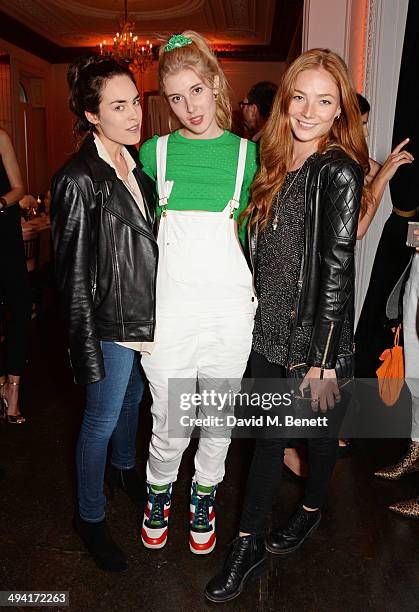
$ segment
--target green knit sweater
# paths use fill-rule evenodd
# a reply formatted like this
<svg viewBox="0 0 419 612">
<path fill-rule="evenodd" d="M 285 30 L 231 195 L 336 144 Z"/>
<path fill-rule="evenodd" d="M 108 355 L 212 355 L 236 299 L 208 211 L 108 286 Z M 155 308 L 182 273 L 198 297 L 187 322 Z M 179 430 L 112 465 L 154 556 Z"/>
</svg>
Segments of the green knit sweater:
<svg viewBox="0 0 419 612">
<path fill-rule="evenodd" d="M 234 194 L 240 138 L 228 131 L 214 139 L 193 139 L 182 137 L 177 130 L 170 135 L 168 142 L 166 173 L 166 180 L 174 180 L 174 185 L 168 202 L 168 210 L 199 210 L 219 212 L 223 210 Z M 247 145 L 246 163 L 239 207 L 234 214 L 235 220 L 247 206 L 249 198 L 249 189 L 257 169 L 257 145 L 250 140 Z M 142 144 L 140 151 L 140 159 L 143 165 L 143 169 L 153 180 L 157 179 L 156 160 L 156 146 L 158 135 Z M 245 244 L 246 221 L 239 226 L 240 241 Z M 161 209 L 157 206 L 157 214 L 161 215 Z"/>
</svg>

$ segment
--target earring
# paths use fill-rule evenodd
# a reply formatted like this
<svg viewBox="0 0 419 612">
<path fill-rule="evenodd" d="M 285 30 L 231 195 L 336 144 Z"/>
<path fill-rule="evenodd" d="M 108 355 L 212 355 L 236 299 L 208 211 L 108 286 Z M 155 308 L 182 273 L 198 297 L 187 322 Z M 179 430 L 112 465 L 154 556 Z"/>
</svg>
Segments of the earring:
<svg viewBox="0 0 419 612">
<path fill-rule="evenodd" d="M 335 119 L 335 120 L 339 120 L 341 115 L 342 114 L 340 114 L 336 116 Z"/>
<path fill-rule="evenodd" d="M 218 92 L 213 92 L 214 93 L 214 97 L 216 100 L 218 96 Z"/>
</svg>

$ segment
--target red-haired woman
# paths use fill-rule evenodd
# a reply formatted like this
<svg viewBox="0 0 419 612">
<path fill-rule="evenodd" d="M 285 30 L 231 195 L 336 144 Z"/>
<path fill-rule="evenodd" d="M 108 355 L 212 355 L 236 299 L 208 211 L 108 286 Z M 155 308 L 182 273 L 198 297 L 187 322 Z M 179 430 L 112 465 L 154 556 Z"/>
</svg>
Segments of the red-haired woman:
<svg viewBox="0 0 419 612">
<path fill-rule="evenodd" d="M 260 168 L 253 184 L 251 203 L 245 212 L 250 214 L 251 248 L 259 300 L 255 323 L 251 361 L 253 377 L 276 379 L 286 377 L 286 368 L 303 363 L 309 368 L 301 386 L 310 388 L 312 409 L 326 413 L 341 399 L 335 368 L 339 354 L 351 354 L 353 339 L 354 251 L 361 199 L 367 204 L 371 196 L 363 186 L 364 176 L 368 170 L 368 153 L 356 98 L 345 64 L 339 56 L 327 50 L 315 49 L 303 54 L 293 62 L 284 75 L 261 141 Z M 266 565 L 264 529 L 281 476 L 284 449 L 289 442 L 286 437 L 274 438 L 266 431 L 259 434 L 248 481 L 239 533 L 221 572 L 208 583 L 205 594 L 212 601 L 226 601 L 239 595 L 246 580 Z M 266 548 L 274 554 L 285 554 L 297 549 L 321 521 L 321 509 L 338 451 L 337 431 L 332 434 L 327 427 L 321 436 L 307 439 L 310 470 L 304 497 L 284 530 L 269 533 Z"/>
</svg>

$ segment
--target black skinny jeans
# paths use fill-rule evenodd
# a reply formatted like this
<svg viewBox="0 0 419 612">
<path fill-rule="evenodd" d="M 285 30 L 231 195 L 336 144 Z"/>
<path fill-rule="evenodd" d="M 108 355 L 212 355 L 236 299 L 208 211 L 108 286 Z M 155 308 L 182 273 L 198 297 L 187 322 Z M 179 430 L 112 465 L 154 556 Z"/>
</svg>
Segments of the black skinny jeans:
<svg viewBox="0 0 419 612">
<path fill-rule="evenodd" d="M 7 374 L 21 376 L 25 364 L 29 324 L 31 315 L 31 295 L 25 257 L 20 218 L 20 209 L 17 204 L 0 213 L 0 297 L 3 301 L 8 315 L 4 320 L 5 342 L 0 345 L 0 376 Z"/>
<path fill-rule="evenodd" d="M 240 531 L 255 534 L 261 534 L 265 531 L 267 517 L 272 508 L 273 502 L 279 490 L 282 476 L 284 449 L 290 446 L 290 440 L 286 438 L 257 437 L 254 453 L 248 478 L 243 509 L 240 522 Z M 309 471 L 303 502 L 305 506 L 312 508 L 319 508 L 323 505 L 326 495 L 327 487 L 336 462 L 338 450 L 338 437 L 307 438 Z M 285 378 L 285 368 L 268 362 L 265 357 L 253 351 L 250 358 L 251 374 L 252 378 Z"/>
</svg>

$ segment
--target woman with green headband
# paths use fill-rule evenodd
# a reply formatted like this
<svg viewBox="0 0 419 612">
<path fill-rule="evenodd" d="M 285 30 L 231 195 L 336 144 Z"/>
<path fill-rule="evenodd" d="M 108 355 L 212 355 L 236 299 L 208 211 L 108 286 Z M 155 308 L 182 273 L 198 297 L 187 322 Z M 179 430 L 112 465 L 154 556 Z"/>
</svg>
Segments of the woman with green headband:
<svg viewBox="0 0 419 612">
<path fill-rule="evenodd" d="M 181 127 L 168 136 L 152 138 L 141 147 L 140 156 L 145 172 L 157 181 L 159 204 L 159 265 L 157 283 L 156 341 L 152 354 L 144 356 L 142 363 L 153 397 L 153 429 L 147 466 L 148 498 L 142 525 L 142 541 L 147 548 L 158 549 L 166 544 L 172 491 L 184 450 L 188 447 L 194 425 L 201 425 L 201 434 L 195 458 L 195 473 L 192 481 L 190 513 L 190 550 L 196 554 L 209 554 L 216 544 L 214 500 L 218 484 L 222 481 L 231 432 L 225 412 L 233 409 L 231 397 L 239 389 L 250 351 L 256 302 L 251 275 L 240 244 L 245 238 L 245 224 L 238 224 L 239 215 L 247 207 L 250 187 L 256 170 L 256 144 L 231 134 L 231 108 L 228 96 L 228 84 L 220 65 L 204 39 L 196 32 L 188 31 L 172 37 L 160 51 L 159 74 L 161 92 Z M 197 421 L 195 398 L 198 389 L 201 399 Z M 180 388 L 182 403 L 176 401 Z"/>
</svg>

